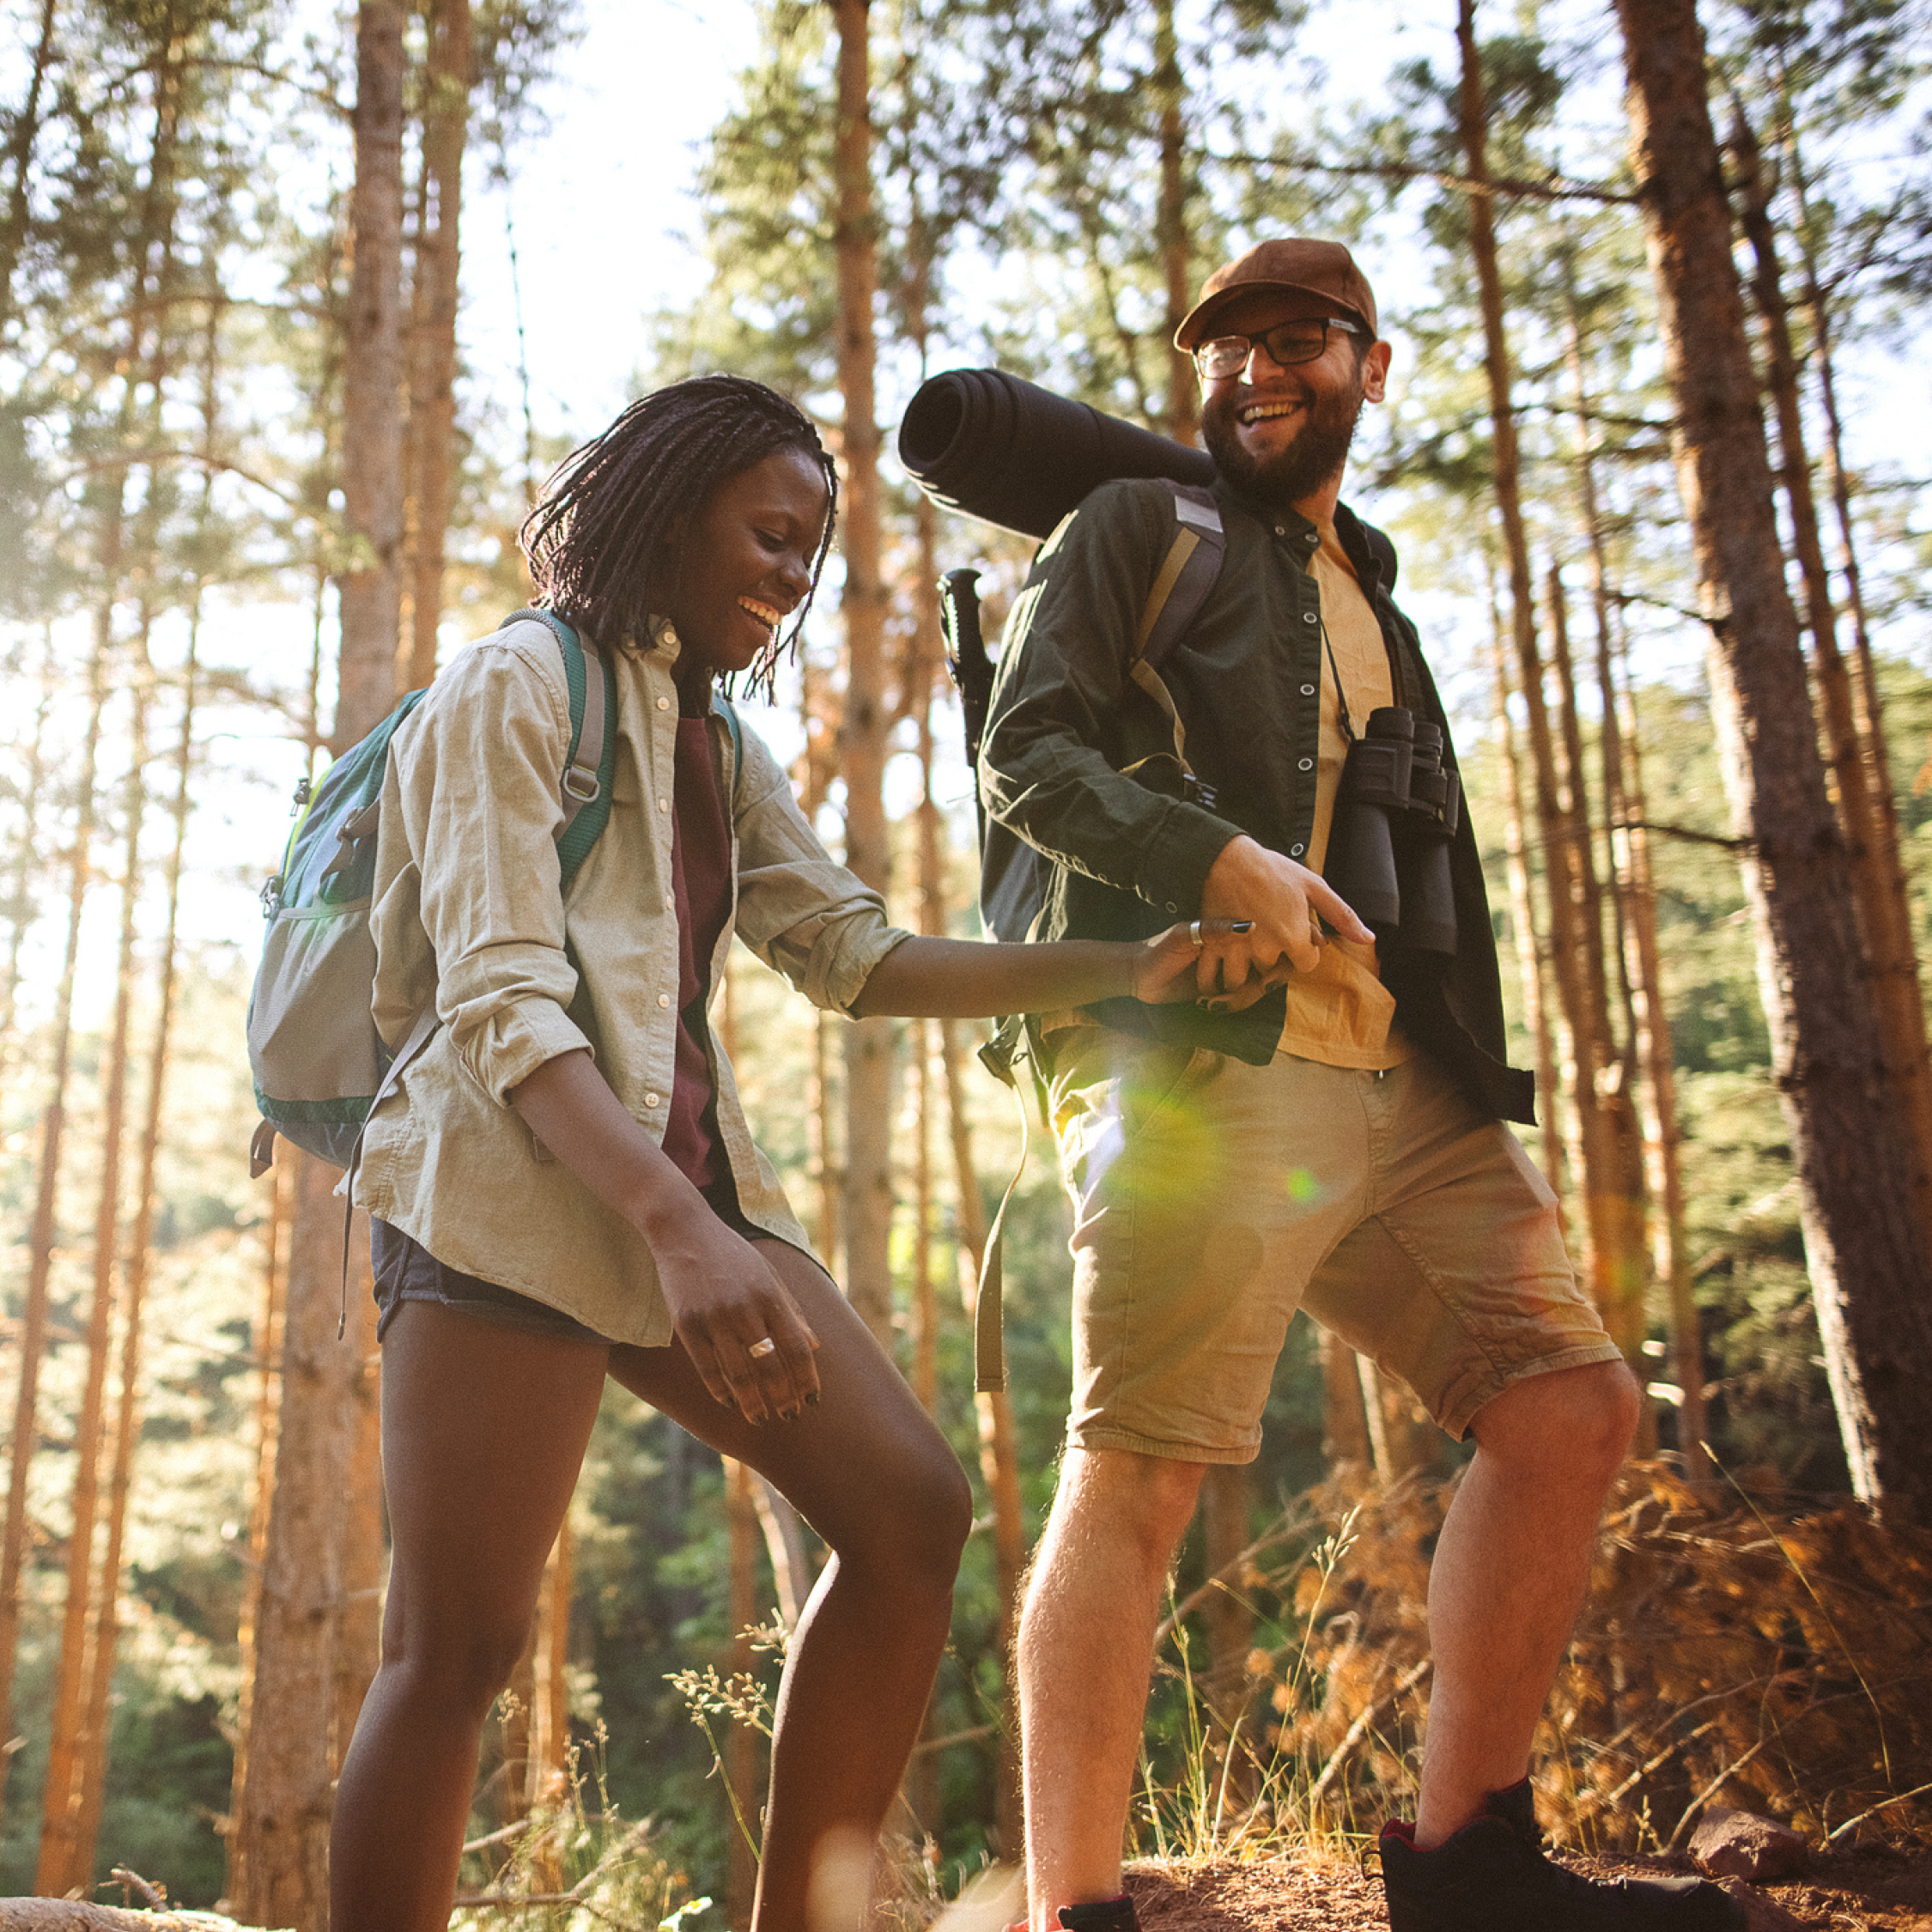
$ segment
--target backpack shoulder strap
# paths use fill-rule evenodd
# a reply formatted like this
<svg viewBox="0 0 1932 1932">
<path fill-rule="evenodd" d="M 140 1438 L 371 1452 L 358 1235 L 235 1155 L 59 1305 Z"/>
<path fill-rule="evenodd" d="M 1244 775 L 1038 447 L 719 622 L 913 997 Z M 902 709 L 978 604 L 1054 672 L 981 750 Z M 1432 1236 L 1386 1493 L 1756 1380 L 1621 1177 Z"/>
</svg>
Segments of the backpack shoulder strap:
<svg viewBox="0 0 1932 1932">
<path fill-rule="evenodd" d="M 732 800 L 734 805 L 744 763 L 744 732 L 741 720 L 733 703 L 724 693 L 714 689 L 713 692 L 713 707 L 722 717 L 727 727 L 732 750 Z"/>
<path fill-rule="evenodd" d="M 1185 727 L 1158 668 L 1193 623 L 1218 580 L 1226 545 L 1220 511 L 1209 489 L 1172 483 L 1176 531 L 1143 607 L 1127 667 L 1129 677 L 1152 699 L 1170 722 L 1174 756 L 1191 793 L 1208 803 L 1212 795 L 1191 770 L 1185 754 Z"/>
<path fill-rule="evenodd" d="M 552 632 L 562 653 L 569 698 L 571 732 L 560 786 L 564 822 L 557 841 L 562 879 L 566 890 L 608 822 L 615 762 L 616 707 L 611 666 L 602 647 L 594 644 L 586 651 L 575 629 L 551 611 L 532 606 L 515 613 L 511 620 L 539 622 Z"/>
<path fill-rule="evenodd" d="M 1208 488 L 1172 484 L 1176 531 L 1141 612 L 1133 658 L 1156 670 L 1194 620 L 1217 580 L 1226 548 L 1220 508 Z"/>
</svg>

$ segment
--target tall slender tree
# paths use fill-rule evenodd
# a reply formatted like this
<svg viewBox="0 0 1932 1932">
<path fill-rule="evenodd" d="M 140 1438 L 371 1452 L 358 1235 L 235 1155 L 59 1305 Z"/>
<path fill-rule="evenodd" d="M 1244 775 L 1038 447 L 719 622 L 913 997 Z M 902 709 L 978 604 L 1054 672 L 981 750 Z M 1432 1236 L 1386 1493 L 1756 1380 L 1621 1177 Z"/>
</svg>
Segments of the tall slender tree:
<svg viewBox="0 0 1932 1932">
<path fill-rule="evenodd" d="M 370 1481 L 377 1409 L 362 1267 L 348 1297 L 337 1263 L 343 1232 L 331 1169 L 290 1149 L 295 1201 L 275 1486 L 264 1569 L 246 1781 L 237 1824 L 241 1910 L 256 1923 L 319 1929 L 326 1923 L 326 1851 L 334 1771 L 374 1658 L 367 1634 L 378 1613 L 369 1519 L 380 1504 Z M 400 617 L 404 369 L 400 280 L 405 52 L 401 0 L 360 0 L 357 15 L 354 249 L 345 364 L 342 476 L 351 558 L 339 581 L 341 631 L 334 744 L 345 750 L 379 721 L 393 702 Z M 367 1255 L 367 1222 L 357 1215 L 351 1252 Z"/>
<path fill-rule="evenodd" d="M 1777 1081 L 1796 1158 L 1807 1260 L 1832 1390 L 1855 1488 L 1864 1498 L 1892 1497 L 1932 1512 L 1932 1476 L 1922 1449 L 1932 1429 L 1932 1281 L 1856 929 L 1840 835 L 1825 786 L 1795 612 L 1783 573 L 1766 444 L 1747 341 L 1720 156 L 1710 117 L 1704 36 L 1693 0 L 1619 0 L 1629 87 L 1633 166 L 1648 232 L 1668 376 L 1678 406 L 1673 447 L 1697 559 L 1720 756 L 1737 835 L 1747 842 L 1744 875 Z"/>
<path fill-rule="evenodd" d="M 878 289 L 877 217 L 872 185 L 869 0 L 833 0 L 836 33 L 836 131 L 834 151 L 835 242 L 838 295 L 837 371 L 841 404 L 843 613 L 846 637 L 846 680 L 839 734 L 845 801 L 845 861 L 862 881 L 883 893 L 890 888 L 890 860 L 883 792 L 890 720 L 886 686 L 886 590 L 882 579 L 883 528 L 876 396 L 877 349 L 874 311 Z M 896 1026 L 887 1019 L 856 1021 L 846 1034 L 843 1231 L 847 1295 L 884 1346 L 893 1348 L 889 1238 L 893 1195 L 890 1097 Z"/>
<path fill-rule="evenodd" d="M 452 507 L 463 170 L 474 64 L 471 0 L 430 0 L 426 15 L 428 55 L 422 84 L 422 186 L 413 269 L 409 411 L 410 474 L 412 489 L 410 643 L 404 680 L 410 689 L 427 685 L 434 675 L 442 604 L 447 532 Z"/>
<path fill-rule="evenodd" d="M 145 814 L 149 691 L 139 683 L 131 693 L 130 763 L 124 786 L 119 935 L 101 1120 L 91 1288 L 82 1390 L 75 1432 L 75 1466 L 65 1580 L 35 1888 L 39 1894 L 60 1897 L 92 1879 L 77 1859 L 83 1800 L 82 1777 L 91 1744 L 87 1734 L 89 1637 L 98 1630 L 94 1557 L 102 1479 L 109 1467 L 104 1424 L 119 1255 L 124 1189 L 122 1174 L 141 877 L 141 837 Z"/>
</svg>

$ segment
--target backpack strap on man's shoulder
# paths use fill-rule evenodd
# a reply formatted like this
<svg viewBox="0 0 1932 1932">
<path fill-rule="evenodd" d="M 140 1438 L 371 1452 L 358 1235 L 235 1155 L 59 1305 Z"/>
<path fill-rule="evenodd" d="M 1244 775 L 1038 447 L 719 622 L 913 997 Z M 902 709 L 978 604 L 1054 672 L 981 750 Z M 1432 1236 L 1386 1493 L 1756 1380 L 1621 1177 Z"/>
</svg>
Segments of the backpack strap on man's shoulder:
<svg viewBox="0 0 1932 1932">
<path fill-rule="evenodd" d="M 1170 485 L 1176 522 L 1176 532 L 1144 605 L 1137 629 L 1133 659 L 1156 670 L 1188 629 L 1214 587 L 1224 555 L 1225 538 L 1219 507 L 1210 489 L 1176 483 Z"/>
<path fill-rule="evenodd" d="M 1194 775 L 1185 756 L 1185 727 L 1158 668 L 1194 621 L 1218 580 L 1225 550 L 1225 536 L 1219 508 L 1212 491 L 1203 487 L 1171 483 L 1176 531 L 1143 606 L 1127 670 L 1131 679 L 1151 698 L 1168 719 L 1172 731 L 1172 757 L 1181 770 L 1188 795 L 1211 807 L 1214 793 Z"/>
</svg>

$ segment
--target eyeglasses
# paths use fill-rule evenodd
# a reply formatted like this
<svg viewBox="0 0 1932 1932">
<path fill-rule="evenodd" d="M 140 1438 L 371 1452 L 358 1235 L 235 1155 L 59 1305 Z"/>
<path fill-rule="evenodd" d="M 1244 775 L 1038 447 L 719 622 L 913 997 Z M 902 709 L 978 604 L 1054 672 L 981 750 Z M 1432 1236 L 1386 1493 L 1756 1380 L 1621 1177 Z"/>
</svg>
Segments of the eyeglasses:
<svg viewBox="0 0 1932 1932">
<path fill-rule="evenodd" d="M 1358 338 L 1368 333 L 1360 325 L 1339 318 L 1287 320 L 1258 335 L 1227 335 L 1198 343 L 1192 353 L 1195 365 L 1203 380 L 1222 380 L 1239 374 L 1246 368 L 1255 348 L 1261 348 L 1278 367 L 1287 368 L 1317 361 L 1326 349 L 1330 330 Z"/>
</svg>

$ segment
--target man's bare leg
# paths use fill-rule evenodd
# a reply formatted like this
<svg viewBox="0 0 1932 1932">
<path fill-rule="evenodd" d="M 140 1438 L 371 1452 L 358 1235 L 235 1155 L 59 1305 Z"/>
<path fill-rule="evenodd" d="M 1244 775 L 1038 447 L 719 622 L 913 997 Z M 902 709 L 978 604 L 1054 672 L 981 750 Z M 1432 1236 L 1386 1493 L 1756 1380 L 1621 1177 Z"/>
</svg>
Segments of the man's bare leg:
<svg viewBox="0 0 1932 1932">
<path fill-rule="evenodd" d="M 1415 1840 L 1421 1850 L 1436 1847 L 1479 1814 L 1485 1795 L 1518 1783 L 1528 1771 L 1532 1737 L 1584 1597 L 1603 1504 L 1629 1448 L 1639 1411 L 1637 1384 L 1621 1364 L 1601 1364 L 1535 1376 L 1512 1385 L 1479 1412 L 1472 1426 L 1479 1450 L 1463 1478 L 1439 1539 L 1430 1583 L 1430 1631 L 1435 1665 Z"/>
<path fill-rule="evenodd" d="M 1030 1909 L 1033 1932 L 1055 1927 L 1060 1906 L 1117 1897 L 1126 1818 L 1142 1736 L 1156 1630 L 1174 1552 L 1192 1516 L 1205 1466 L 1115 1450 L 1068 1450 L 1026 1594 L 1018 1637 Z"/>
</svg>

